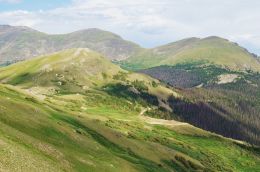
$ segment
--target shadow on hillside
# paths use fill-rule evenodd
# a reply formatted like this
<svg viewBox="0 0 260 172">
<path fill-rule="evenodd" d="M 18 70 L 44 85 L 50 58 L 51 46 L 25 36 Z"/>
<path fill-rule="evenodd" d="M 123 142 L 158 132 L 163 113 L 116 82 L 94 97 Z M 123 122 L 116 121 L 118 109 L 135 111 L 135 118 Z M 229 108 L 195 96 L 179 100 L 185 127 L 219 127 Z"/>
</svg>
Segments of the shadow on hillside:
<svg viewBox="0 0 260 172">
<path fill-rule="evenodd" d="M 256 138 L 250 136 L 249 134 L 255 135 L 253 134 L 256 133 L 257 129 L 253 127 L 240 122 L 231 118 L 232 115 L 224 109 L 214 104 L 214 103 L 210 104 L 202 102 L 195 102 L 197 103 L 189 102 L 176 98 L 170 97 L 168 101 L 175 115 L 179 116 L 182 120 L 200 128 L 223 135 L 223 136 L 228 137 L 235 139 L 247 141 L 251 143 L 259 145 L 260 141 Z"/>
</svg>

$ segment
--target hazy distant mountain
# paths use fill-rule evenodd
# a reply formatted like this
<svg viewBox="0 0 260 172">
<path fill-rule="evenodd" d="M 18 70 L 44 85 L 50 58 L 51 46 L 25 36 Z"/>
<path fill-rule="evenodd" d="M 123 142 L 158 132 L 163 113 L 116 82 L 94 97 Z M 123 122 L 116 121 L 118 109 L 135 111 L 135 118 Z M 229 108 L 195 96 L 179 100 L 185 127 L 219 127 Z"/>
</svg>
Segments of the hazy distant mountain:
<svg viewBox="0 0 260 172">
<path fill-rule="evenodd" d="M 260 63 L 257 59 L 255 55 L 250 53 L 245 49 L 241 47 L 237 44 L 222 38 L 213 36 L 202 39 L 196 38 L 190 38 L 179 41 L 162 46 L 151 49 L 142 50 L 125 61 L 123 64 L 126 68 L 139 69 L 144 69 L 157 66 L 164 65 L 172 65 L 190 63 L 195 63 L 212 64 L 226 68 L 230 69 L 241 70 L 260 70 Z"/>
<path fill-rule="evenodd" d="M 128 58 L 130 56 L 140 48 L 139 46 L 131 42 L 124 40 L 119 36 L 110 32 L 105 31 L 98 29 L 89 29 L 73 32 L 74 33 L 55 35 L 49 35 L 32 29 L 27 27 L 17 27 L 6 25 L 0 25 L 0 64 L 7 63 L 11 63 L 22 60 L 34 57 L 40 55 L 47 54 L 61 50 L 69 48 L 88 48 L 92 49 L 101 53 L 110 59 L 115 59 L 119 60 Z"/>
</svg>

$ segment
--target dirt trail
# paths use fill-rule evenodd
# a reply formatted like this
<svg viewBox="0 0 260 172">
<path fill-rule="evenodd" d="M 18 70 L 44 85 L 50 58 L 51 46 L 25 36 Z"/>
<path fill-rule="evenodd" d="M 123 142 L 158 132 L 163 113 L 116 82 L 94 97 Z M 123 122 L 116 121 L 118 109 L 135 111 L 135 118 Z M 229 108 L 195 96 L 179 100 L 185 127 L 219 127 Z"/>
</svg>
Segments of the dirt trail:
<svg viewBox="0 0 260 172">
<path fill-rule="evenodd" d="M 140 112 L 139 117 L 146 122 L 150 124 L 166 125 L 173 126 L 190 125 L 187 123 L 180 122 L 173 120 L 169 120 L 159 119 L 153 118 L 146 116 L 143 115 L 145 112 L 149 110 L 149 108 L 146 108 L 144 109 Z"/>
<path fill-rule="evenodd" d="M 143 116 L 144 113 L 150 109 L 148 108 L 146 108 L 142 110 L 139 115 L 142 116 Z"/>
</svg>

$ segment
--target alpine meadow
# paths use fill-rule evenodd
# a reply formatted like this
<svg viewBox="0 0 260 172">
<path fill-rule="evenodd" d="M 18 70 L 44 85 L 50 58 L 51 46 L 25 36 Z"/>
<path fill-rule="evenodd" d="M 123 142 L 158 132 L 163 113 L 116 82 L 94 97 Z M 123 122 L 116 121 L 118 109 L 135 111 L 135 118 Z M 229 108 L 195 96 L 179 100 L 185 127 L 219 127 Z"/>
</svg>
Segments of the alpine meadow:
<svg viewBox="0 0 260 172">
<path fill-rule="evenodd" d="M 73 172 L 227 172 L 260 172 L 260 56 L 260 42 L 258 33 L 253 31 L 260 29 L 258 22 L 251 23 L 260 17 L 258 2 L 252 0 L 246 5 L 241 1 L 214 1 L 210 4 L 202 0 L 194 1 L 164 0 L 160 2 L 155 0 L 127 1 L 116 1 L 70 0 L 35 2 L 27 0 L 14 1 L 0 0 L 0 172 L 54 172 L 58 171 Z"/>
</svg>

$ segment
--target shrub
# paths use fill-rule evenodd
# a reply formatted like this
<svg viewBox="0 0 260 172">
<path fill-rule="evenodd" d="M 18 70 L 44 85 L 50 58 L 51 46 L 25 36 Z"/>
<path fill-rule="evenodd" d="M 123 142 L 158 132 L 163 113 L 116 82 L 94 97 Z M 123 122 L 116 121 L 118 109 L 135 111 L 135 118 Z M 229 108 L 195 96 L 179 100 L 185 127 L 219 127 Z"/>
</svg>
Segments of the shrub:
<svg viewBox="0 0 260 172">
<path fill-rule="evenodd" d="M 157 83 L 154 81 L 152 81 L 152 86 L 154 87 L 158 87 L 158 83 Z"/>
<path fill-rule="evenodd" d="M 132 84 L 137 90 L 141 92 L 148 91 L 148 87 L 145 85 L 144 81 L 140 81 L 136 80 L 132 82 Z"/>
<path fill-rule="evenodd" d="M 117 80 L 126 81 L 127 73 L 120 71 L 115 75 L 114 74 L 113 79 Z"/>
</svg>

